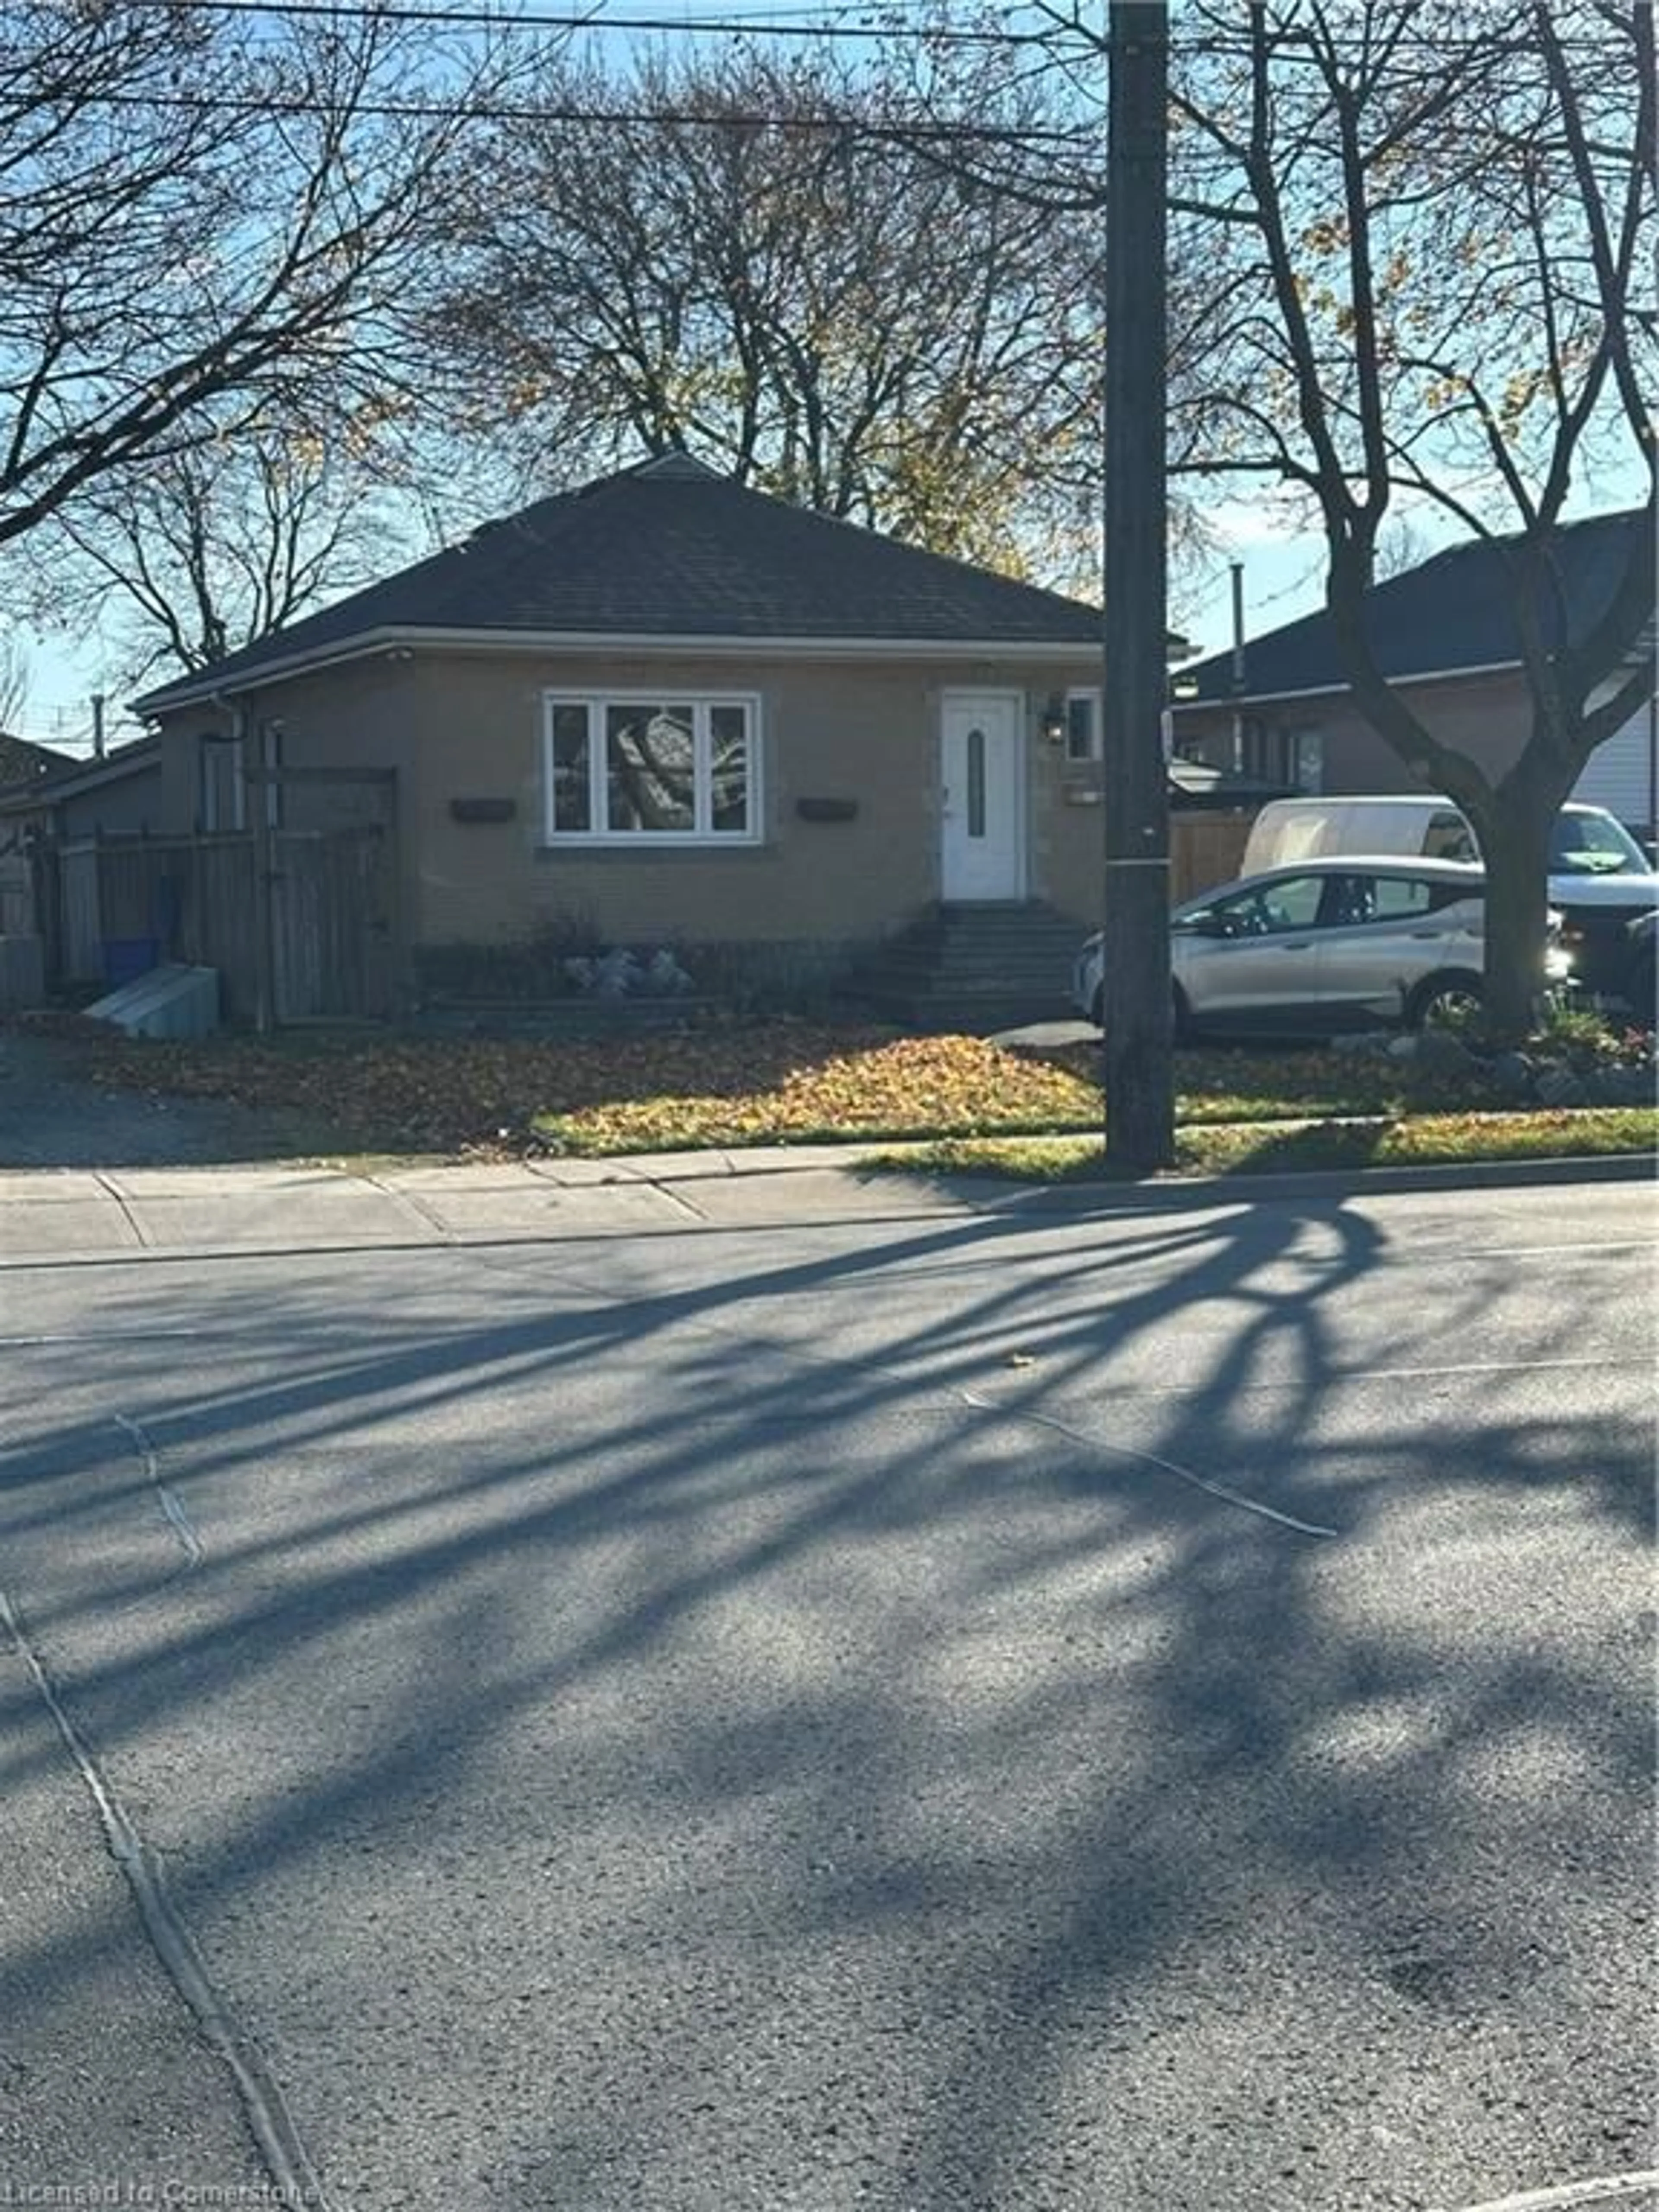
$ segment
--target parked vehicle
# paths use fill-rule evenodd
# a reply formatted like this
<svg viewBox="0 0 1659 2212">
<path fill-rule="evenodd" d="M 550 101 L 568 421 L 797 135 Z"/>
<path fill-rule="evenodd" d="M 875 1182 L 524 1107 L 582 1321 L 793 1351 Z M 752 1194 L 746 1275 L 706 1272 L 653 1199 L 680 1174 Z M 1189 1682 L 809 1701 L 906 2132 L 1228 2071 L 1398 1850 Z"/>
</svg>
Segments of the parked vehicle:
<svg viewBox="0 0 1659 2212">
<path fill-rule="evenodd" d="M 1481 1000 L 1485 872 L 1470 863 L 1346 855 L 1316 858 L 1240 879 L 1179 906 L 1172 912 L 1170 946 L 1177 1038 L 1206 1034 L 1316 1035 L 1402 1024 L 1414 1028 Z M 1097 1024 L 1103 1013 L 1103 939 L 1097 934 L 1084 945 L 1073 966 L 1073 1000 Z M 1553 951 L 1553 973 L 1565 976 L 1565 959 Z"/>
<path fill-rule="evenodd" d="M 1471 827 L 1459 809 L 1446 799 L 1404 794 L 1373 797 L 1305 797 L 1269 801 L 1254 818 L 1239 866 L 1240 878 L 1299 861 L 1334 854 L 1384 854 L 1479 862 L 1479 851 Z"/>
<path fill-rule="evenodd" d="M 1556 818 L 1549 857 L 1548 896 L 1562 913 L 1563 942 L 1572 956 L 1575 977 L 1585 998 L 1644 1006 L 1641 975 L 1632 968 L 1629 923 L 1659 907 L 1659 879 L 1647 854 L 1614 816 L 1600 807 L 1574 801 L 1563 805 Z M 1324 854 L 1395 853 L 1479 861 L 1479 846 L 1467 817 L 1444 797 L 1390 795 L 1293 799 L 1269 802 L 1253 823 L 1241 865 L 1242 876 Z"/>
<path fill-rule="evenodd" d="M 1639 1023 L 1650 1030 L 1659 1024 L 1659 975 L 1656 968 L 1656 944 L 1659 938 L 1659 911 L 1650 912 L 1627 926 L 1627 973 L 1630 983 L 1629 1002 Z"/>
</svg>

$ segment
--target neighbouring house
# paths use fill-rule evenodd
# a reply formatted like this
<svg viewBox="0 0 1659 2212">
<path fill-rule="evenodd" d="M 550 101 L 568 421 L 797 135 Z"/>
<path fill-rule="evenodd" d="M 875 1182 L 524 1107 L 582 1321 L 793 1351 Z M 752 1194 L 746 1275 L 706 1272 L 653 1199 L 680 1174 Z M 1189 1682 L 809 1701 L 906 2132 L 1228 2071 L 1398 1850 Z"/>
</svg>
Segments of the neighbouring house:
<svg viewBox="0 0 1659 2212">
<path fill-rule="evenodd" d="M 0 937 L 33 933 L 34 925 L 33 888 L 26 834 L 20 824 L 0 815 Z M 70 766 L 70 757 L 55 750 L 0 731 L 0 800 L 30 788 L 54 769 Z"/>
<path fill-rule="evenodd" d="M 1024 910 L 1049 929 L 1042 973 L 1063 997 L 1066 954 L 1097 916 L 1102 885 L 1100 610 L 760 495 L 677 454 L 545 500 L 137 703 L 160 738 L 163 830 L 176 834 L 378 838 L 390 871 L 374 915 L 400 974 L 455 981 L 472 951 L 495 956 L 537 943 L 673 948 L 693 973 L 703 957 L 779 985 L 823 983 L 942 907 Z"/>
<path fill-rule="evenodd" d="M 1386 793 L 1415 788 L 1403 763 L 1352 704 L 1328 616 L 1322 611 L 1179 670 L 1175 681 L 1175 740 L 1182 755 L 1314 793 Z M 1501 769 L 1526 741 L 1531 708 L 1501 542 L 1479 540 L 1451 548 L 1373 587 L 1367 599 L 1368 630 L 1381 669 L 1437 734 L 1492 769 Z M 1635 509 L 1563 526 L 1558 535 L 1563 636 L 1579 637 L 1607 605 L 1637 533 L 1654 527 L 1647 512 Z M 1650 698 L 1626 726 L 1595 750 L 1575 795 L 1612 811 L 1639 836 L 1651 838 L 1659 816 L 1659 703 Z"/>
<path fill-rule="evenodd" d="M 0 731 L 0 792 L 9 793 L 14 787 L 29 784 L 43 776 L 72 765 L 72 757 L 60 750 Z"/>
<path fill-rule="evenodd" d="M 56 754 L 47 767 L 23 781 L 0 783 L 0 819 L 9 824 L 21 823 L 63 842 L 100 835 L 143 835 L 161 829 L 161 784 L 160 748 L 155 737 L 145 737 L 100 756 L 80 758 Z"/>
<path fill-rule="evenodd" d="M 27 776 L 0 783 L 0 933 L 36 933 L 44 940 L 46 972 L 55 983 L 94 982 L 108 978 L 108 945 L 118 940 L 113 915 L 104 915 L 96 890 L 99 842 L 149 836 L 161 828 L 161 764 L 158 742 L 147 737 L 96 757 L 79 759 L 30 745 L 27 753 L 46 757 Z M 152 895 L 145 892 L 145 915 L 126 920 L 120 942 L 157 942 L 166 920 L 148 915 Z"/>
</svg>

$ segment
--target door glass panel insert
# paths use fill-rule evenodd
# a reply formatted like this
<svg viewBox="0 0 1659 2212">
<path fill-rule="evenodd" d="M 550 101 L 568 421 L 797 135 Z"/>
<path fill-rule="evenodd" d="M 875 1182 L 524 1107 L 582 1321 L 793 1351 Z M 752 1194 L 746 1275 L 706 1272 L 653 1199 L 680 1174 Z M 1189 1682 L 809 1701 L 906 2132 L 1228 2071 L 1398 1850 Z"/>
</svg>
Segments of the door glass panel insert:
<svg viewBox="0 0 1659 2212">
<path fill-rule="evenodd" d="M 984 730 L 975 725 L 968 733 L 966 744 L 967 795 L 967 834 L 970 838 L 981 839 L 986 836 L 986 769 L 987 740 Z"/>
</svg>

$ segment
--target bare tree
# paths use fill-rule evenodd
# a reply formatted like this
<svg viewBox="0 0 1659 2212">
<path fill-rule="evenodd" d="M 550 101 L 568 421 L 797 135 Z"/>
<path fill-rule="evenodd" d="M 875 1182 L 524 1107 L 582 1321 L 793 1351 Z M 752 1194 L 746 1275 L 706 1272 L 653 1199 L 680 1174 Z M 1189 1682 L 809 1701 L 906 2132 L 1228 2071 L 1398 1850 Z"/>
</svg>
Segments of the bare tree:
<svg viewBox="0 0 1659 2212">
<path fill-rule="evenodd" d="M 18 0 L 0 33 L 0 544 L 19 538 L 117 471 L 219 434 L 238 414 L 299 404 L 314 386 L 359 392 L 398 380 L 394 315 L 426 245 L 433 198 L 453 185 L 459 147 L 479 106 L 501 96 L 501 73 L 483 43 L 446 60 L 428 29 L 395 9 L 263 14 L 125 0 L 64 8 L 54 0 Z"/>
<path fill-rule="evenodd" d="M 1644 0 L 1577 0 L 1429 9 L 1394 0 L 1328 7 L 1320 0 L 1194 9 L 1174 103 L 1182 246 L 1210 271 L 1207 299 L 1184 341 L 1206 368 L 1175 459 L 1182 469 L 1301 487 L 1327 540 L 1327 605 L 1358 706 L 1425 787 L 1450 793 L 1475 823 L 1488 865 L 1487 997 L 1497 1024 L 1524 1025 L 1541 969 L 1548 831 L 1594 747 L 1627 720 L 1654 684 L 1652 319 L 1637 304 L 1654 217 L 1654 19 Z M 1497 546 L 1514 606 L 1531 701 L 1530 726 L 1513 763 L 1495 774 L 1444 738 L 1385 679 L 1371 648 L 1365 614 L 1381 533 L 1400 493 Z M 1633 476 L 1646 486 L 1646 520 L 1627 533 L 1623 563 L 1597 596 L 1572 601 L 1559 565 L 1560 530 L 1573 494 Z"/>
<path fill-rule="evenodd" d="M 200 668 L 288 624 L 313 606 L 368 582 L 382 569 L 400 532 L 396 513 L 372 474 L 340 449 L 344 438 L 261 425 L 213 443 L 191 446 L 106 477 L 39 531 L 26 549 L 40 620 L 104 635 L 123 689 Z"/>
<path fill-rule="evenodd" d="M 459 217 L 435 327 L 480 425 L 514 437 L 535 472 L 559 475 L 684 447 L 736 477 L 816 508 L 1012 569 L 1093 578 L 1097 562 L 1100 253 L 1094 228 L 1056 222 L 1053 206 L 940 155 L 950 136 L 878 60 L 844 65 L 829 51 L 777 58 L 739 48 L 719 58 L 645 61 L 622 82 L 593 65 L 565 67 L 544 89 L 548 121 L 502 131 Z M 1041 116 L 1042 88 L 1018 87 L 982 58 L 963 116 L 999 147 L 1016 146 Z"/>
</svg>

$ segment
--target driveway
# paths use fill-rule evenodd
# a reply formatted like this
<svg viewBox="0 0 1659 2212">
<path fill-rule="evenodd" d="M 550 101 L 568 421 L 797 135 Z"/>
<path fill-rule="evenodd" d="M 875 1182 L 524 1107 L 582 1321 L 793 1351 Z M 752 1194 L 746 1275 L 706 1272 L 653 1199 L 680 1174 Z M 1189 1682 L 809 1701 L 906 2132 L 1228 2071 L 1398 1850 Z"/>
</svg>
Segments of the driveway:
<svg viewBox="0 0 1659 2212">
<path fill-rule="evenodd" d="M 62 1167 L 182 1166 L 289 1158 L 326 1149 L 322 1134 L 290 1111 L 258 1113 L 227 1102 L 164 1098 L 131 1091 L 104 1091 L 90 1079 L 84 1054 L 72 1037 L 0 1024 L 0 1168 Z"/>
</svg>

